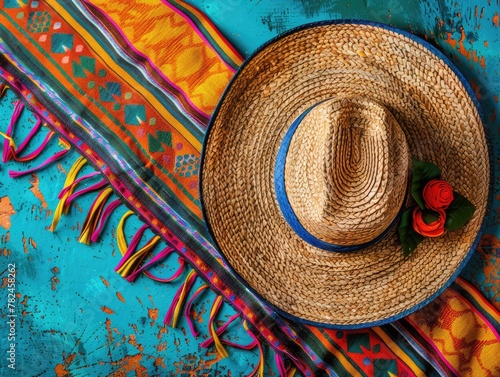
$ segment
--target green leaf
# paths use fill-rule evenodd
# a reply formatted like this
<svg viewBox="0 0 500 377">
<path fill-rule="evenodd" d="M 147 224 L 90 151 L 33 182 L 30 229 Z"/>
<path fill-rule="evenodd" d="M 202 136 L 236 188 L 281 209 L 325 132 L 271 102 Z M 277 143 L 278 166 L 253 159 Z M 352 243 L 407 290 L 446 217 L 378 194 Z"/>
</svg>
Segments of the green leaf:
<svg viewBox="0 0 500 377">
<path fill-rule="evenodd" d="M 402 244 L 404 257 L 408 257 L 416 248 L 421 241 L 425 238 L 413 229 L 412 222 L 412 213 L 413 209 L 412 208 L 403 212 L 399 226 L 398 230 L 400 239 Z"/>
<path fill-rule="evenodd" d="M 413 159 L 412 162 L 413 178 L 412 176 L 411 194 L 414 199 L 422 210 L 425 208 L 424 201 L 422 194 L 423 189 L 427 182 L 433 179 L 439 178 L 441 174 L 440 169 L 434 164 L 430 162 L 425 162 Z"/>
<path fill-rule="evenodd" d="M 445 223 L 445 229 L 450 231 L 457 230 L 468 222 L 473 215 L 476 209 L 474 205 L 466 198 L 460 194 L 454 191 L 454 200 L 446 210 L 447 217 Z"/>
<path fill-rule="evenodd" d="M 432 210 L 426 209 L 424 210 L 422 210 L 422 217 L 424 221 L 427 225 L 429 225 L 439 219 L 439 213 Z"/>
</svg>

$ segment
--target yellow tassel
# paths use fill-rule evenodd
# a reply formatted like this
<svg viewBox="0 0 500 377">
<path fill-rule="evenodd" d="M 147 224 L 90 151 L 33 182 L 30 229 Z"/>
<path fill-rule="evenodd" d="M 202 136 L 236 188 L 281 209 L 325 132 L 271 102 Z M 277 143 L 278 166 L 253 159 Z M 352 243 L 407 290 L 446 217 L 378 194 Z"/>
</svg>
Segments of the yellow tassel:
<svg viewBox="0 0 500 377">
<path fill-rule="evenodd" d="M 190 285 L 189 282 L 195 274 L 195 270 L 191 270 L 187 276 L 183 285 L 183 287 L 180 293 L 179 298 L 175 307 L 172 320 L 172 324 L 171 326 L 172 328 L 176 328 L 176 327 L 180 312 L 186 297 L 191 287 L 191 283 Z"/>
<path fill-rule="evenodd" d="M 295 376 L 296 372 L 296 367 L 291 367 L 287 375 L 287 377 L 291 377 Z"/>
<path fill-rule="evenodd" d="M 81 169 L 87 162 L 84 157 L 79 157 L 74 163 L 70 169 L 68 173 L 64 184 L 63 189 L 71 185 L 75 180 L 78 173 Z M 73 189 L 68 189 L 65 193 L 59 202 L 54 213 L 52 223 L 50 229 L 53 232 L 56 228 L 59 221 L 64 211 L 64 206 L 67 199 L 73 192 Z"/>
<path fill-rule="evenodd" d="M 108 198 L 111 194 L 113 192 L 112 188 L 108 187 L 100 192 L 98 196 L 90 209 L 88 214 L 83 224 L 81 233 L 78 239 L 79 242 L 89 245 L 91 236 L 96 227 L 99 217 Z"/>
<path fill-rule="evenodd" d="M 4 137 L 6 139 L 9 141 L 9 145 L 13 150 L 17 149 L 14 141 L 12 137 L 9 136 L 2 132 L 0 132 L 0 136 Z"/>
<path fill-rule="evenodd" d="M 210 314 L 210 331 L 212 338 L 213 338 L 216 349 L 221 357 L 221 358 L 225 358 L 229 356 L 225 348 L 222 344 L 216 332 L 214 323 L 215 321 L 215 317 L 217 313 L 219 307 L 220 307 L 222 299 L 222 296 L 217 296 L 212 307 Z"/>
<path fill-rule="evenodd" d="M 258 376 L 260 377 L 264 377 L 264 371 L 265 367 L 264 360 L 264 355 L 263 351 L 262 346 L 259 342 L 256 336 L 252 334 L 250 329 L 249 328 L 246 320 L 243 321 L 243 326 L 248 333 L 254 338 L 260 351 L 259 361 L 258 370 Z M 253 375 L 257 369 L 256 367 L 256 370 L 251 374 Z"/>
<path fill-rule="evenodd" d="M 144 258 L 147 254 L 153 247 L 157 245 L 161 238 L 158 236 L 154 236 L 151 241 L 147 243 L 147 244 L 132 255 L 117 271 L 122 277 L 126 277 L 132 273 L 134 269 Z"/>
<path fill-rule="evenodd" d="M 128 244 L 124 233 L 124 224 L 127 218 L 134 214 L 134 212 L 130 210 L 129 210 L 121 218 L 117 227 L 117 235 L 116 233 L 118 248 L 122 256 L 123 255 L 125 254 L 128 248 Z"/>
</svg>

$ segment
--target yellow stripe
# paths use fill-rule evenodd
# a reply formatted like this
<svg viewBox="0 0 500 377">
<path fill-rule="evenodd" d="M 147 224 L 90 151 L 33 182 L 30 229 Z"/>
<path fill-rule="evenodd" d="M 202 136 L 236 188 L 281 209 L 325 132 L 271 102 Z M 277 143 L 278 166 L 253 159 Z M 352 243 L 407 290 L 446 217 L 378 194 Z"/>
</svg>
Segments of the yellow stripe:
<svg viewBox="0 0 500 377">
<path fill-rule="evenodd" d="M 426 375 L 404 351 L 381 329 L 378 327 L 373 327 L 372 330 L 381 338 L 391 351 L 401 359 L 412 371 L 416 376 L 421 376 L 425 377 Z"/>
<path fill-rule="evenodd" d="M 166 110 L 156 98 L 127 72 L 118 65 L 115 64 L 112 59 L 93 37 L 74 19 L 71 16 L 63 7 L 58 4 L 56 0 L 47 0 L 47 2 L 55 11 L 59 13 L 72 28 L 80 34 L 83 38 L 106 63 L 110 68 L 129 84 L 133 88 L 134 88 L 160 113 L 163 118 L 187 140 L 197 151 L 201 151 L 202 145 L 181 123 Z"/>
<path fill-rule="evenodd" d="M 211 23 L 206 21 L 206 15 L 201 12 L 196 8 L 182 0 L 177 0 L 182 6 L 187 9 L 200 21 L 207 31 L 216 42 L 218 46 L 222 48 L 225 53 L 233 62 L 239 66 L 243 61 L 242 57 L 235 53 L 233 49 L 229 46 L 227 41 L 220 37 L 219 31 L 215 29 Z"/>
</svg>

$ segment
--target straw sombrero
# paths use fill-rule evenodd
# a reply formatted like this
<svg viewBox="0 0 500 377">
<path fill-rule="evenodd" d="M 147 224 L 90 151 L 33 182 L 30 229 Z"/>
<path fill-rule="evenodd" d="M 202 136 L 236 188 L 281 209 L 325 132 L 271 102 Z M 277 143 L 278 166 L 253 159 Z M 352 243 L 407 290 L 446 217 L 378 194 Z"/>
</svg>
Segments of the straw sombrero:
<svg viewBox="0 0 500 377">
<path fill-rule="evenodd" d="M 464 78 L 439 51 L 411 34 L 384 25 L 357 21 L 342 21 L 308 25 L 289 32 L 265 44 L 244 63 L 227 89 L 212 118 L 205 142 L 202 160 L 201 195 L 204 215 L 214 241 L 228 264 L 247 286 L 281 313 L 293 319 L 337 328 L 353 328 L 382 324 L 406 315 L 431 301 L 455 278 L 470 256 L 477 242 L 489 200 L 490 162 L 486 137 L 477 102 Z M 404 257 L 397 228 L 403 211 L 411 205 L 412 159 L 431 162 L 440 168 L 444 179 L 476 207 L 471 219 L 459 229 L 435 238 L 425 238 L 410 256 Z"/>
</svg>

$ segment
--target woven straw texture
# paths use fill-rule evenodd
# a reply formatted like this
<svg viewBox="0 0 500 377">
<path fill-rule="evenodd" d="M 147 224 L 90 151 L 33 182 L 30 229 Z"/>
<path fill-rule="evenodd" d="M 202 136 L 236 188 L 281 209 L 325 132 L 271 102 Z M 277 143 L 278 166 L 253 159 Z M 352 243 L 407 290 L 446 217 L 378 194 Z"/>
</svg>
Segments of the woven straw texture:
<svg viewBox="0 0 500 377">
<path fill-rule="evenodd" d="M 489 158 L 482 122 L 475 106 L 459 79 L 447 65 L 419 43 L 395 32 L 370 25 L 330 24 L 301 30 L 283 37 L 264 48 L 245 64 L 228 89 L 214 117 L 206 142 L 203 161 L 201 190 L 206 218 L 217 244 L 231 266 L 254 290 L 276 307 L 293 316 L 330 325 L 358 325 L 380 321 L 410 310 L 435 294 L 450 278 L 466 256 L 479 230 L 486 209 L 489 183 Z M 409 258 L 404 258 L 395 228 L 379 242 L 361 251 L 349 253 L 328 252 L 309 245 L 296 235 L 284 219 L 276 200 L 273 181 L 276 155 L 284 135 L 294 120 L 308 108 L 326 99 L 360 97 L 379 103 L 390 111 L 405 134 L 411 156 L 420 160 L 434 162 L 455 189 L 470 200 L 477 208 L 473 218 L 462 228 L 438 238 L 425 240 Z"/>
<path fill-rule="evenodd" d="M 293 136 L 286 158 L 285 175 L 285 185 L 289 202 L 299 221 L 309 233 L 327 243 L 344 246 L 357 245 L 371 241 L 387 229 L 401 209 L 407 186 L 409 155 L 406 140 L 403 132 L 390 112 L 376 103 L 363 98 L 325 101 L 315 107 L 304 117 Z"/>
</svg>

